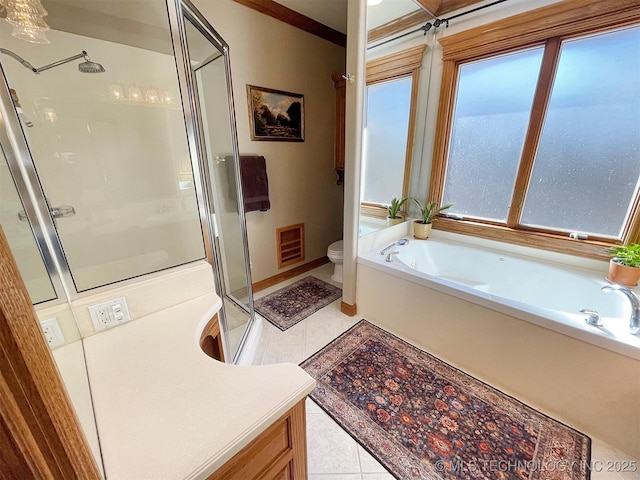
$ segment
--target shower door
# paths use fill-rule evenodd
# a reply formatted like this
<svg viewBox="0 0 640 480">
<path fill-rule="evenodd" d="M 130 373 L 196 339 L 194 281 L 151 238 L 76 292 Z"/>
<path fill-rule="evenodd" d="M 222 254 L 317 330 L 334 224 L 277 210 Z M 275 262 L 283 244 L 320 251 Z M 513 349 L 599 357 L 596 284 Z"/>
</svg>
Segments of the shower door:
<svg viewBox="0 0 640 480">
<path fill-rule="evenodd" d="M 35 235 L 25 215 L 20 217 L 19 212 L 25 212 L 25 208 L 19 195 L 14 179 L 9 170 L 6 152 L 2 149 L 3 156 L 0 162 L 0 223 L 9 243 L 10 247 L 30 296 L 33 305 L 56 300 L 58 296 L 48 274 L 44 259 L 35 239 Z"/>
<path fill-rule="evenodd" d="M 234 114 L 228 63 L 228 47 L 212 28 L 188 2 L 183 2 L 184 23 L 191 70 L 191 79 L 198 116 L 199 148 L 203 163 L 202 168 L 211 215 L 211 222 L 215 247 L 219 293 L 224 303 L 224 319 L 227 347 L 227 354 L 236 361 L 253 315 L 250 268 L 247 263 L 248 255 L 242 195 L 238 175 L 239 169 Z"/>
</svg>

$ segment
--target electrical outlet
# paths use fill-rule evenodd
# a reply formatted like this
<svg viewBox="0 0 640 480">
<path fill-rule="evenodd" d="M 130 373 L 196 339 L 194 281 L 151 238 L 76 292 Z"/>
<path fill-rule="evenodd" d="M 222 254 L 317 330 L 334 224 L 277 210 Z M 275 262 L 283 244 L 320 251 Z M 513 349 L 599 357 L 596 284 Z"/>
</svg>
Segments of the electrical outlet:
<svg viewBox="0 0 640 480">
<path fill-rule="evenodd" d="M 103 330 L 126 322 L 130 320 L 130 315 L 127 306 L 126 301 L 124 297 L 120 297 L 113 300 L 90 306 L 89 307 L 89 311 L 96 331 Z"/>
<path fill-rule="evenodd" d="M 40 321 L 41 326 L 46 340 L 50 347 L 50 348 L 54 348 L 64 344 L 65 343 L 65 339 L 58 322 L 57 317 L 53 317 L 48 319 Z"/>
</svg>

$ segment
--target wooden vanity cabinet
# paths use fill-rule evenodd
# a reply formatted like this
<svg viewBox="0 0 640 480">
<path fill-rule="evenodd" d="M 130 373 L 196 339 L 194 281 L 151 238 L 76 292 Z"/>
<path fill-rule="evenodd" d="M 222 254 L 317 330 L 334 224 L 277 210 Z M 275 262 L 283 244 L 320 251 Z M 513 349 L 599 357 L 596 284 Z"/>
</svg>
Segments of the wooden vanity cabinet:
<svg viewBox="0 0 640 480">
<path fill-rule="evenodd" d="M 206 480 L 305 480 L 307 476 L 305 397 L 282 416 L 209 477 Z M 200 346 L 207 355 L 219 361 L 224 361 L 223 346 L 220 331 L 218 315 L 216 313 L 209 321 L 203 330 L 200 339 Z"/>
<path fill-rule="evenodd" d="M 224 362 L 225 360 L 222 337 L 221 335 L 218 314 L 216 313 L 209 321 L 203 330 L 200 339 L 200 346 L 204 353 L 216 360 Z"/>
<path fill-rule="evenodd" d="M 307 476 L 305 401 L 304 398 L 214 473 L 206 480 L 305 480 Z"/>
</svg>

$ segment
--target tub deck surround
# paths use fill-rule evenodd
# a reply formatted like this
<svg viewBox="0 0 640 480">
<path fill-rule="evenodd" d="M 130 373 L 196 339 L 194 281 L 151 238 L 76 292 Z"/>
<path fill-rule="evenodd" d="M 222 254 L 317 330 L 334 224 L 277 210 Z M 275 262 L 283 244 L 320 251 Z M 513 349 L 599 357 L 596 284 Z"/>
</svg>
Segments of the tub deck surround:
<svg viewBox="0 0 640 480">
<path fill-rule="evenodd" d="M 551 416 L 593 437 L 599 438 L 625 452 L 632 458 L 640 458 L 640 363 L 636 357 L 598 346 L 594 342 L 576 338 L 575 332 L 562 334 L 555 328 L 537 323 L 532 312 L 530 318 L 520 318 L 511 305 L 511 314 L 489 296 L 481 298 L 467 285 L 454 286 L 450 280 L 430 280 L 429 286 L 425 286 L 417 274 L 391 267 L 378 252 L 394 240 L 385 236 L 372 247 L 376 260 L 361 253 L 358 258 L 357 303 L 362 317 L 475 377 Z M 626 316 L 622 328 L 633 343 L 638 338 L 626 333 Z M 432 237 L 426 241 L 414 240 L 411 244 L 434 242 Z M 627 301 L 620 295 L 620 302 Z"/>
<path fill-rule="evenodd" d="M 199 346 L 200 335 L 207 321 L 221 306 L 221 300 L 213 293 L 183 303 L 85 339 L 86 357 L 106 474 L 109 479 L 205 479 L 302 399 L 314 388 L 315 381 L 296 365 L 284 364 L 255 367 L 230 365 L 218 362 L 206 356 Z"/>
<path fill-rule="evenodd" d="M 358 265 L 357 298 L 359 313 L 362 317 L 450 364 L 552 417 L 593 437 L 599 438 L 640 460 L 640 361 L 553 331 L 462 299 L 391 275 L 364 265 Z M 384 285 L 385 295 L 380 295 L 380 285 Z"/>
<path fill-rule="evenodd" d="M 640 360 L 640 337 L 629 333 L 630 302 L 622 295 L 602 292 L 601 287 L 610 284 L 605 280 L 606 273 L 590 269 L 557 264 L 544 260 L 537 261 L 527 257 L 478 247 L 473 247 L 448 239 L 431 238 L 427 240 L 415 240 L 404 246 L 395 246 L 391 251 L 397 252 L 391 262 L 386 262 L 386 256 L 380 255 L 378 247 L 359 256 L 358 262 L 373 268 L 421 285 L 477 304 L 575 338 Z M 580 309 L 596 310 L 602 317 L 602 328 L 586 324 L 587 314 L 581 313 Z"/>
</svg>

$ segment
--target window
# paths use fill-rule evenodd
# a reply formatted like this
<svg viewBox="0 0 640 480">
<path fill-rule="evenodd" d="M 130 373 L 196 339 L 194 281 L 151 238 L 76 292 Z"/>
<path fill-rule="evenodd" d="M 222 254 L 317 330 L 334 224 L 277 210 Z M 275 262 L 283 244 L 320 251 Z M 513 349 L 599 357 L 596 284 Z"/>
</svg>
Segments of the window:
<svg viewBox="0 0 640 480">
<path fill-rule="evenodd" d="M 640 170 L 640 26 L 561 43 L 558 65 L 523 207 L 521 223 L 529 226 L 583 232 L 593 235 L 621 239 L 634 199 L 637 195 Z"/>
<path fill-rule="evenodd" d="M 431 198 L 436 201 L 456 204 L 448 211 L 464 221 L 442 220 L 439 228 L 588 256 L 608 256 L 607 246 L 638 240 L 638 213 L 640 174 L 640 54 L 640 14 L 622 0 L 615 0 L 595 11 L 587 5 L 598 2 L 569 0 L 494 24 L 484 32 L 500 32 L 493 37 L 468 31 L 442 40 L 445 63 L 439 122 L 432 175 Z M 569 237 L 574 231 L 583 239 L 578 241 Z M 553 28 L 544 29 L 550 20 L 554 21 Z"/>
<path fill-rule="evenodd" d="M 367 62 L 365 123 L 361 201 L 363 206 L 362 212 L 367 215 L 385 217 L 387 214 L 386 207 L 394 196 L 400 198 L 408 196 L 408 181 L 410 173 L 419 75 L 425 46 L 420 46 Z"/>
<path fill-rule="evenodd" d="M 444 191 L 443 204 L 455 203 L 449 212 L 471 217 L 506 223 L 521 154 L 528 126 L 543 49 L 534 49 L 480 61 L 462 64 L 459 68 L 459 78 Z"/>
<path fill-rule="evenodd" d="M 381 205 L 388 204 L 393 197 L 406 196 L 406 186 L 404 180 L 406 162 L 410 161 L 407 157 L 407 142 L 411 102 L 412 77 L 411 76 L 366 86 L 366 109 L 365 122 L 362 202 Z"/>
</svg>

